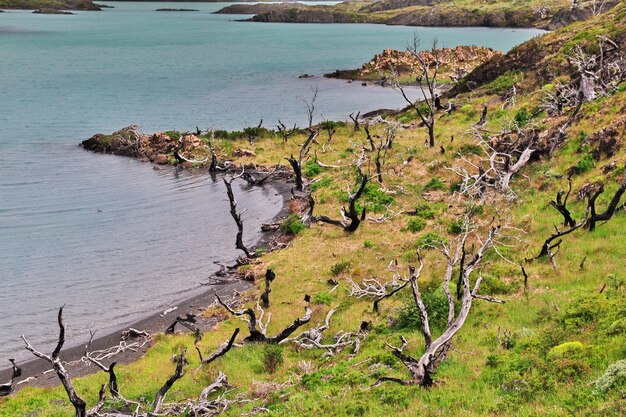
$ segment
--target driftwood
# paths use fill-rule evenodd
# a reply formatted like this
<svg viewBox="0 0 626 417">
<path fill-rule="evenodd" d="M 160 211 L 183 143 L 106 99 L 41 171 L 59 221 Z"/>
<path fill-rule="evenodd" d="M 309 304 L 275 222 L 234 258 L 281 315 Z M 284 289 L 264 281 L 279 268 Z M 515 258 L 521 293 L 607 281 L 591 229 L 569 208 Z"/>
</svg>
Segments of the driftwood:
<svg viewBox="0 0 626 417">
<path fill-rule="evenodd" d="M 266 336 L 267 327 L 269 323 L 270 317 L 263 323 L 264 310 L 257 303 L 257 310 L 261 311 L 258 320 L 255 311 L 251 308 L 235 310 L 221 299 L 217 293 L 215 293 L 218 302 L 231 314 L 242 318 L 248 325 L 250 335 L 244 338 L 243 342 L 261 342 L 275 344 L 280 342 L 290 336 L 297 329 L 310 321 L 312 313 L 312 309 L 310 305 L 310 298 L 307 294 L 304 299 L 307 304 L 305 308 L 305 315 L 301 318 L 296 319 L 292 324 L 284 329 L 276 335 L 271 337 Z"/>
<path fill-rule="evenodd" d="M 201 364 L 208 364 L 212 362 L 216 359 L 224 355 L 231 349 L 238 334 L 240 330 L 239 328 L 236 328 L 229 340 L 226 341 L 216 349 L 216 351 L 208 357 L 204 358 L 200 350 L 197 345 L 195 346 L 199 356 Z"/>
<path fill-rule="evenodd" d="M 321 349 L 326 351 L 322 357 L 332 356 L 336 353 L 349 346 L 353 346 L 352 355 L 356 354 L 360 348 L 360 339 L 365 336 L 367 332 L 363 324 L 357 333 L 339 331 L 333 338 L 333 343 L 323 343 L 323 332 L 330 328 L 330 320 L 332 316 L 336 311 L 338 307 L 334 307 L 328 312 L 323 323 L 318 326 L 303 332 L 292 338 L 284 339 L 278 343 L 293 343 L 297 348 L 304 349 Z"/>
<path fill-rule="evenodd" d="M 15 379 L 22 375 L 22 370 L 16 364 L 14 359 L 9 359 L 12 365 L 12 376 L 9 382 L 4 384 L 0 384 L 0 397 L 9 395 L 13 390 L 15 386 Z"/>
</svg>

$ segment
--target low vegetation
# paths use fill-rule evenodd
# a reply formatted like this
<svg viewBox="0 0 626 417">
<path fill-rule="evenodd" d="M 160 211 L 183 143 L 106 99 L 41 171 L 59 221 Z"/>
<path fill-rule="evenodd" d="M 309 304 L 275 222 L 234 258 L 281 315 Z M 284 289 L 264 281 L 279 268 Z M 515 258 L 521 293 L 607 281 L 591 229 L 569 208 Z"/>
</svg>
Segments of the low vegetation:
<svg viewBox="0 0 626 417">
<path fill-rule="evenodd" d="M 156 336 L 153 346 L 139 362 L 118 366 L 117 375 L 122 395 L 129 400 L 152 399 L 176 366 L 170 359 L 187 349 L 185 373 L 168 392 L 166 402 L 189 403 L 223 373 L 231 386 L 212 393 L 210 399 L 237 403 L 221 411 L 225 416 L 252 413 L 274 415 L 394 416 L 434 415 L 563 416 L 623 416 L 626 412 L 626 278 L 623 261 L 626 257 L 625 167 L 626 163 L 625 78 L 626 7 L 622 4 L 605 14 L 539 37 L 477 68 L 441 100 L 458 104 L 453 112 L 437 111 L 436 147 L 428 146 L 428 132 L 414 119 L 415 109 L 369 123 L 370 134 L 383 136 L 390 120 L 404 118 L 406 125 L 398 129 L 383 166 L 384 183 L 362 180 L 375 175 L 374 151 L 362 126 L 336 125 L 331 139 L 321 131 L 304 156 L 302 146 L 312 134 L 303 129 L 284 141 L 279 131 L 261 131 L 252 140 L 204 131 L 198 135 L 201 145 L 168 149 L 177 164 L 174 152 L 207 167 L 213 153 L 219 166 L 265 167 L 266 173 L 290 155 L 302 169 L 303 192 L 295 192 L 292 214 L 278 227 L 295 236 L 286 248 L 249 259 L 245 271 L 259 283 L 236 306 L 261 314 L 257 304 L 268 269 L 277 277 L 271 284 L 271 306 L 264 309 L 261 324 L 270 336 L 298 327 L 275 345 L 276 337 L 242 343 L 208 364 L 202 364 L 193 347 L 212 352 L 244 322 L 221 306 L 213 306 L 204 313 L 225 319 L 198 341 L 188 332 Z M 63 388 L 26 388 L 0 400 L 0 416 L 67 416 L 74 411 Z M 100 386 L 109 380 L 102 372 L 73 380 L 76 389 L 91 407 L 98 402 Z M 338 210 L 352 201 L 361 223 L 352 231 L 317 220 L 322 216 L 338 217 Z M 115 399 L 106 399 L 102 410 L 120 408 Z M 538 256 L 552 235 L 567 232 L 550 241 L 545 254 Z M 236 343 L 249 336 L 243 331 Z"/>
</svg>

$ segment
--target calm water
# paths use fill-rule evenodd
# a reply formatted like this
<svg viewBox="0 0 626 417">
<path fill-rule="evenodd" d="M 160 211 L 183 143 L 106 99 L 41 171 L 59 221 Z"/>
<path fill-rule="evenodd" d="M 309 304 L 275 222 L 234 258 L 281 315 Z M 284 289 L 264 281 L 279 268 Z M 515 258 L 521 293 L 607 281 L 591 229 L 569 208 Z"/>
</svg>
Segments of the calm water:
<svg viewBox="0 0 626 417">
<path fill-rule="evenodd" d="M 144 131 L 204 128 L 241 128 L 264 119 L 266 127 L 275 124 L 278 117 L 285 122 L 304 122 L 306 114 L 301 98 L 309 96 L 311 85 L 319 86 L 318 108 L 324 117 L 345 119 L 350 112 L 400 106 L 402 101 L 392 90 L 348 84 L 339 80 L 297 79 L 299 73 L 320 74 L 338 69 L 357 67 L 385 48 L 403 48 L 416 29 L 370 25 L 310 25 L 234 23 L 241 17 L 209 14 L 227 4 L 115 3 L 115 9 L 68 16 L 33 15 L 27 10 L 0 14 L 0 358 L 23 357 L 19 335 L 25 331 L 35 343 L 49 343 L 56 337 L 55 316 L 57 307 L 65 302 L 71 340 L 80 342 L 89 328 L 111 329 L 156 309 L 161 309 L 187 295 L 215 269 L 213 261 L 233 259 L 238 253 L 232 249 L 234 230 L 221 184 L 205 176 L 165 169 L 155 172 L 151 165 L 124 158 L 89 154 L 75 145 L 96 132 L 108 132 L 133 123 L 141 124 Z M 539 33 L 535 30 L 418 28 L 426 44 L 435 36 L 446 46 L 477 44 L 505 50 Z M 241 206 L 250 208 L 245 215 L 247 241 L 257 240 L 259 225 L 276 215 L 281 200 L 272 188 L 250 190 L 235 188 Z M 196 13 L 165 13 L 152 11 L 162 7 L 202 9 Z"/>
</svg>

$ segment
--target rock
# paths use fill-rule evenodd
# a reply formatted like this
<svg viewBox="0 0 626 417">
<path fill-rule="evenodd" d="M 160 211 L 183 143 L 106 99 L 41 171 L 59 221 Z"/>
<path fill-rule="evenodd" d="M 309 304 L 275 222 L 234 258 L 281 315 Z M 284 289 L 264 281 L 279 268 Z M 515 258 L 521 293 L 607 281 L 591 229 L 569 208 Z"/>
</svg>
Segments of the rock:
<svg viewBox="0 0 626 417">
<path fill-rule="evenodd" d="M 194 9 L 178 8 L 159 8 L 161 9 L 157 9 L 154 11 L 161 12 L 195 12 L 199 11 L 198 9 Z"/>
<path fill-rule="evenodd" d="M 197 147 L 201 145 L 201 141 L 197 136 L 190 134 L 191 135 L 187 135 L 183 136 L 182 140 L 183 148 L 188 149 Z"/>
<path fill-rule="evenodd" d="M 299 76 L 298 78 L 303 79 L 310 78 L 314 77 L 310 75 L 305 73 L 305 74 Z"/>
<path fill-rule="evenodd" d="M 168 164 L 169 160 L 169 159 L 168 155 L 162 154 L 157 154 L 154 158 L 153 162 L 156 164 L 161 165 L 163 165 Z"/>
<path fill-rule="evenodd" d="M 140 150 L 140 146 L 144 139 L 142 135 L 138 132 L 139 126 L 132 125 L 119 130 L 109 135 L 97 134 L 82 142 L 81 146 L 86 149 L 96 152 L 107 153 L 124 156 L 135 157 L 142 156 Z"/>
<path fill-rule="evenodd" d="M 67 11 L 60 10 L 51 8 L 44 8 L 33 11 L 33 14 L 48 14 L 67 15 L 74 15 L 74 13 Z"/>
</svg>

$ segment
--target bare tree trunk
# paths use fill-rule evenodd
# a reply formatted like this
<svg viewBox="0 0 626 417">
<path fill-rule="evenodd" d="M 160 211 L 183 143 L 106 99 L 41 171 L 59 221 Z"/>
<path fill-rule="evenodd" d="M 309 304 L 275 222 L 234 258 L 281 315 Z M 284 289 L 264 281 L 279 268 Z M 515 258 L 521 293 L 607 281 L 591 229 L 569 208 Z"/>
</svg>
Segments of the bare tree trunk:
<svg viewBox="0 0 626 417">
<path fill-rule="evenodd" d="M 243 242 L 243 221 L 241 218 L 241 214 L 237 212 L 237 203 L 234 197 L 231 185 L 232 181 L 229 181 L 225 178 L 222 179 L 226 187 L 228 197 L 230 205 L 230 212 L 237 226 L 238 230 L 236 237 L 236 248 L 241 250 L 245 253 L 246 257 L 251 257 L 251 253 L 248 249 Z"/>
</svg>

